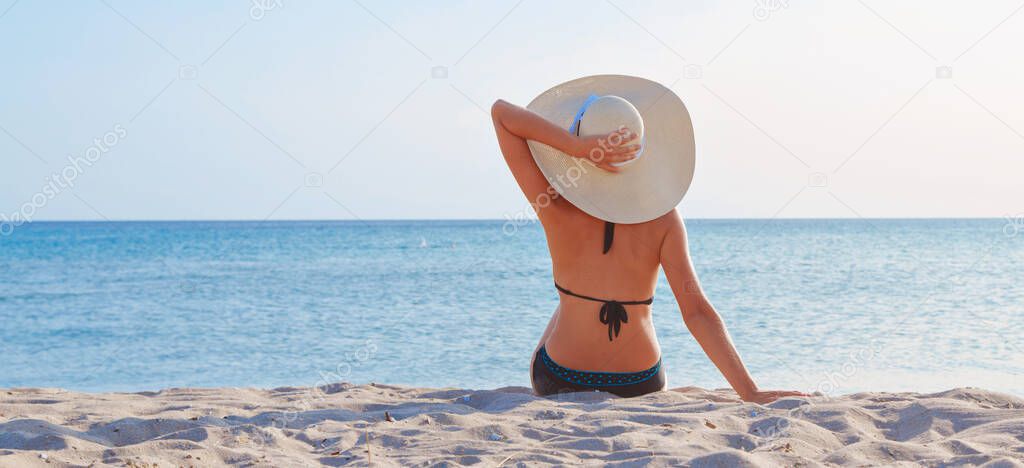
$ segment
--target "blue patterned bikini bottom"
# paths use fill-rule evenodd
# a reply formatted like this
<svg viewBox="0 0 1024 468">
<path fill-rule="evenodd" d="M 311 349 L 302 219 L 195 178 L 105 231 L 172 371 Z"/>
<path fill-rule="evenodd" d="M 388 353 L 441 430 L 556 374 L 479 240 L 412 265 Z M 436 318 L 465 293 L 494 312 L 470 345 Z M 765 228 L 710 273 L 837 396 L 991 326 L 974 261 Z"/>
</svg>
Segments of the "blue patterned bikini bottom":
<svg viewBox="0 0 1024 468">
<path fill-rule="evenodd" d="M 660 360 L 651 368 L 636 372 L 597 372 L 576 370 L 559 365 L 547 354 L 545 347 L 541 346 L 538 350 L 534 360 L 532 371 L 533 388 L 538 395 L 550 395 L 574 392 L 595 391 L 604 391 L 623 397 L 638 396 L 662 390 L 666 382 L 666 376 Z"/>
</svg>

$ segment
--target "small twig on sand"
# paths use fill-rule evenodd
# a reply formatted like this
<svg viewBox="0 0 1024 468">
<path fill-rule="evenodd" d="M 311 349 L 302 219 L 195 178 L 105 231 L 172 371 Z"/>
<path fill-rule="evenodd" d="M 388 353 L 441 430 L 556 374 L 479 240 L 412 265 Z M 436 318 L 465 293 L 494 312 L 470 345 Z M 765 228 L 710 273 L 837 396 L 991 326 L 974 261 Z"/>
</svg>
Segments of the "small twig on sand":
<svg viewBox="0 0 1024 468">
<path fill-rule="evenodd" d="M 497 463 L 496 468 L 500 468 L 501 467 L 512 458 L 511 454 L 510 456 L 508 456 L 498 464 Z"/>
<path fill-rule="evenodd" d="M 370 438 L 369 434 L 368 429 L 364 431 L 364 437 L 366 445 L 367 453 L 367 458 L 368 466 L 372 466 L 372 452 L 370 442 Z"/>
</svg>

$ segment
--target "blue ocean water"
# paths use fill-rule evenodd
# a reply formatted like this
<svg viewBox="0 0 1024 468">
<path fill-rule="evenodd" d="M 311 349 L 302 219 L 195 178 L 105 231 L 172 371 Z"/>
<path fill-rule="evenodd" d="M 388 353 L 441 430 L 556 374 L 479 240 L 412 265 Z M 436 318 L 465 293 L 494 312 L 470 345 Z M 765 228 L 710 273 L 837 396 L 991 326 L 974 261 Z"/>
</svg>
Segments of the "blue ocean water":
<svg viewBox="0 0 1024 468">
<path fill-rule="evenodd" d="M 542 231 L 537 224 L 512 226 L 500 221 L 381 221 L 377 222 L 36 222 L 0 239 L 0 387 L 41 386 L 88 390 L 147 390 L 175 386 L 250 386 L 311 385 L 338 380 L 443 387 L 492 388 L 528 384 L 529 356 L 557 303 Z M 971 385 L 1024 395 L 1024 228 L 998 219 L 975 220 L 689 220 L 692 259 L 710 298 L 722 315 L 743 358 L 761 386 L 843 393 L 865 390 L 937 390 Z M 661 279 L 653 308 L 671 386 L 721 387 L 727 385 L 686 330 L 667 284 Z"/>
</svg>

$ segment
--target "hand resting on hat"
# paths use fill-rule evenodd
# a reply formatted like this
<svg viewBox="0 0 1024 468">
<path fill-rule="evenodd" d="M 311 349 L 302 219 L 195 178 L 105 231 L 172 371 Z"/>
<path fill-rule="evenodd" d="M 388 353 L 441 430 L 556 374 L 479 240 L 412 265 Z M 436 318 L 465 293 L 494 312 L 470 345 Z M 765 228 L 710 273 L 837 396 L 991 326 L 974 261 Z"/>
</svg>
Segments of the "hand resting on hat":
<svg viewBox="0 0 1024 468">
<path fill-rule="evenodd" d="M 625 127 L 621 127 L 616 131 L 604 136 L 592 136 L 576 137 L 576 145 L 567 155 L 588 160 L 603 170 L 616 173 L 622 168 L 613 164 L 625 162 L 635 159 L 641 149 L 641 145 L 636 143 L 637 134 Z"/>
</svg>

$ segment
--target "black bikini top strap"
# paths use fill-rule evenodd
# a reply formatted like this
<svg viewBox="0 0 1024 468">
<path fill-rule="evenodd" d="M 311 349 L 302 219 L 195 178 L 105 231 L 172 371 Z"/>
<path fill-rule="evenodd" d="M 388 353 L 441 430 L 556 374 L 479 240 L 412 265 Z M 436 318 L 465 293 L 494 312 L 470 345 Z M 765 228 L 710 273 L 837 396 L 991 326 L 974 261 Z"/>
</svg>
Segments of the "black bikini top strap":
<svg viewBox="0 0 1024 468">
<path fill-rule="evenodd" d="M 625 301 L 607 300 L 588 296 L 575 293 L 567 289 L 560 286 L 556 281 L 555 285 L 556 289 L 564 294 L 591 301 L 605 303 L 616 303 L 626 305 L 649 305 L 653 303 L 653 297 L 639 301 Z"/>
<path fill-rule="evenodd" d="M 627 305 L 650 305 L 653 301 L 653 297 L 642 301 L 626 301 L 606 300 L 578 294 L 562 287 L 555 282 L 555 287 L 562 293 L 579 298 L 596 302 L 601 302 L 602 306 L 599 312 L 599 318 L 600 322 L 608 326 L 608 338 L 610 342 L 619 335 L 621 327 L 623 323 L 628 323 L 628 313 L 624 306 Z"/>
<path fill-rule="evenodd" d="M 615 223 L 610 222 L 606 221 L 605 225 L 604 236 L 603 250 L 603 254 L 607 254 L 611 247 L 614 237 L 614 233 Z"/>
</svg>

